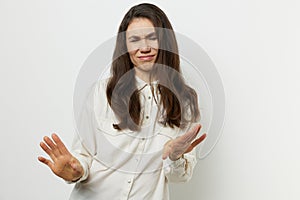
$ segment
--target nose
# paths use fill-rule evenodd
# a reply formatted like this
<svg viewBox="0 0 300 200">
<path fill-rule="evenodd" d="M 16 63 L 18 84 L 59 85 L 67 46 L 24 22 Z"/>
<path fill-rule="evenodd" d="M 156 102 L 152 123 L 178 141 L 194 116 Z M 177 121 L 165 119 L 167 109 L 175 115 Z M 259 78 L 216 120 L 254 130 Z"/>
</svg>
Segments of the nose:
<svg viewBox="0 0 300 200">
<path fill-rule="evenodd" d="M 151 51 L 151 48 L 148 43 L 146 39 L 143 39 L 141 42 L 139 50 L 142 52 L 147 52 Z"/>
</svg>

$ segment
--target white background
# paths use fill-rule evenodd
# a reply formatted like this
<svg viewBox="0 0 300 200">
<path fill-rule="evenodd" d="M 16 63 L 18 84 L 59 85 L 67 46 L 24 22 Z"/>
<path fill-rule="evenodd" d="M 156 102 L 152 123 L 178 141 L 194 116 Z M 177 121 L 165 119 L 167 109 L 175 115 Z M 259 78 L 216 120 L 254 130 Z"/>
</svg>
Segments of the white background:
<svg viewBox="0 0 300 200">
<path fill-rule="evenodd" d="M 300 8 L 297 0 L 218 0 L 202 1 L 158 0 L 154 2 L 166 12 L 176 31 L 185 34 L 203 47 L 214 62 L 222 78 L 226 95 L 226 119 L 222 137 L 213 152 L 205 160 L 199 161 L 192 180 L 188 184 L 172 185 L 171 192 L 172 200 L 186 199 L 193 200 L 246 200 L 250 199 L 295 200 L 300 199 L 300 134 L 298 126 L 300 101 L 299 28 Z M 32 0 L 0 0 L 0 116 L 1 123 L 0 158 L 1 183 L 0 200 L 26 199 L 39 200 L 67 199 L 73 186 L 52 175 L 47 167 L 38 163 L 37 156 L 43 154 L 38 145 L 43 136 L 56 132 L 63 138 L 66 144 L 70 147 L 73 136 L 72 94 L 77 75 L 83 62 L 96 47 L 116 33 L 120 21 L 130 7 L 140 1 L 112 0 L 103 2 L 94 0 L 81 1 L 75 0 L 44 1 Z"/>
</svg>

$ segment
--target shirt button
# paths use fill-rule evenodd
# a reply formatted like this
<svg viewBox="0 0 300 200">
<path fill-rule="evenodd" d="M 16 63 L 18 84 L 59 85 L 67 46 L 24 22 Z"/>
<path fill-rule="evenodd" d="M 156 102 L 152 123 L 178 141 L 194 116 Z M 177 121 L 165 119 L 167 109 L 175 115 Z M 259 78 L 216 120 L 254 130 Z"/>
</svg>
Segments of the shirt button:
<svg viewBox="0 0 300 200">
<path fill-rule="evenodd" d="M 131 183 L 131 180 L 126 181 L 129 183 Z"/>
<path fill-rule="evenodd" d="M 146 116 L 146 119 L 149 119 L 149 116 Z"/>
<path fill-rule="evenodd" d="M 151 96 L 148 96 L 148 99 L 151 99 Z"/>
</svg>

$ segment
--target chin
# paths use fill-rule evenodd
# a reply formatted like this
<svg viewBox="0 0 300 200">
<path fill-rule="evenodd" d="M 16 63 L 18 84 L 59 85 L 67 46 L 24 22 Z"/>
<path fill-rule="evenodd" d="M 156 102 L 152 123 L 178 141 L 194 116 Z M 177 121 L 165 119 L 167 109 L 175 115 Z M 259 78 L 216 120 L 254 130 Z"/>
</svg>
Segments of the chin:
<svg viewBox="0 0 300 200">
<path fill-rule="evenodd" d="M 154 63 L 146 63 L 147 64 L 144 64 L 140 67 L 145 71 L 150 72 L 153 68 Z"/>
<path fill-rule="evenodd" d="M 148 64 L 142 63 L 144 64 L 141 64 L 137 66 L 135 66 L 136 70 L 140 70 L 139 71 L 148 73 L 152 71 L 153 67 L 153 63 L 146 63 Z"/>
</svg>

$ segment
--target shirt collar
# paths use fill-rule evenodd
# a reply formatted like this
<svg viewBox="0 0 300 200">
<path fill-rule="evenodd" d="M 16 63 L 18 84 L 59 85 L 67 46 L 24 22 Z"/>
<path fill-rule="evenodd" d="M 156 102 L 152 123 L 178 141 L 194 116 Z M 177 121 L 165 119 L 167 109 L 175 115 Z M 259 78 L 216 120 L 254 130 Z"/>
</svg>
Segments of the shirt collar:
<svg viewBox="0 0 300 200">
<path fill-rule="evenodd" d="M 137 89 L 140 90 L 147 86 L 154 85 L 152 86 L 157 86 L 158 82 L 156 79 L 156 81 L 152 81 L 150 84 L 146 82 L 137 76 L 135 76 Z"/>
</svg>

